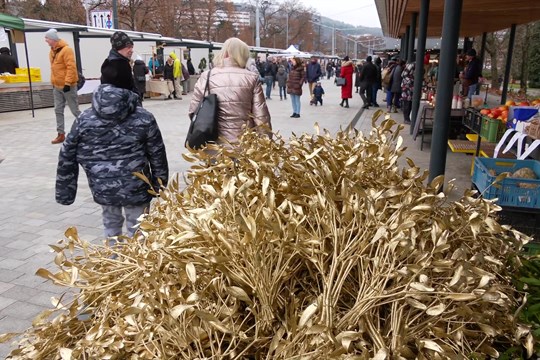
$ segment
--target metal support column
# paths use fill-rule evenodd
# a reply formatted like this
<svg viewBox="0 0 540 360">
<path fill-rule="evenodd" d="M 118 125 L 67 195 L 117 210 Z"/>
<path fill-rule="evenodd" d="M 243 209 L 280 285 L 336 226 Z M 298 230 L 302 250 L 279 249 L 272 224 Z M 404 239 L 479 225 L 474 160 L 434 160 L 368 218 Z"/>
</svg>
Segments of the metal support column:
<svg viewBox="0 0 540 360">
<path fill-rule="evenodd" d="M 409 43 L 410 32 L 411 30 L 410 25 L 406 25 L 406 30 L 404 38 L 404 47 L 400 53 L 400 60 L 406 60 Z"/>
<path fill-rule="evenodd" d="M 516 24 L 512 24 L 510 31 L 510 34 L 507 54 L 505 72 L 503 84 L 503 88 L 501 98 L 501 104 L 504 105 L 507 99 L 507 95 L 510 76 L 511 66 L 514 47 L 516 28 Z"/>
<path fill-rule="evenodd" d="M 78 71 L 82 73 L 82 64 L 80 46 L 80 33 L 76 31 L 73 32 L 74 47 L 74 51 L 77 69 Z"/>
<path fill-rule="evenodd" d="M 113 25 L 114 29 L 119 29 L 118 18 L 118 11 L 117 0 L 112 0 L 113 14 Z"/>
<path fill-rule="evenodd" d="M 400 46 L 399 57 L 401 57 L 404 52 L 405 44 L 405 34 L 402 34 L 400 40 Z"/>
<path fill-rule="evenodd" d="M 486 48 L 487 34 L 485 31 L 482 35 L 481 44 L 479 55 L 479 58 L 482 63 L 482 69 L 485 63 L 485 54 Z"/>
<path fill-rule="evenodd" d="M 454 83 L 454 77 L 457 53 L 457 46 L 459 38 L 459 34 L 463 0 L 444 1 L 444 11 L 443 20 L 441 48 L 440 57 L 436 98 L 436 107 L 434 117 L 434 122 L 431 146 L 431 152 L 429 172 L 429 177 L 430 181 L 439 176 L 445 173 L 448 137 L 450 120 L 451 106 Z"/>
<path fill-rule="evenodd" d="M 418 16 L 418 13 L 414 12 L 411 16 L 410 34 L 409 35 L 408 41 L 407 58 L 406 62 L 411 62 L 413 61 L 415 45 L 416 27 L 417 20 Z"/>
<path fill-rule="evenodd" d="M 479 59 L 481 63 L 481 67 L 482 71 L 484 69 L 485 61 L 485 54 L 486 48 L 487 34 L 485 31 L 482 35 L 480 48 Z M 477 86 L 475 94 L 480 96 L 481 87 L 482 86 Z M 487 101 L 487 88 L 486 91 L 486 97 L 485 101 Z"/>
<path fill-rule="evenodd" d="M 418 33 L 417 48 L 417 53 L 415 66 L 413 98 L 412 105 L 411 124 L 410 129 L 411 135 L 413 131 L 418 113 L 422 90 L 424 70 L 424 56 L 426 45 L 427 31 L 428 19 L 430 0 L 421 0 L 420 8 Z"/>
</svg>

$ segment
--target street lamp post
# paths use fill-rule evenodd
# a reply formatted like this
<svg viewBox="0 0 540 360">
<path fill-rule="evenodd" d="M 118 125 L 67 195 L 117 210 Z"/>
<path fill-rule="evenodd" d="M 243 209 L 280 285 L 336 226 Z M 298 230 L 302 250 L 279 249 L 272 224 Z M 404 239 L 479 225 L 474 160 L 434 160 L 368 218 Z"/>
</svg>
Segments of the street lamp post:
<svg viewBox="0 0 540 360">
<path fill-rule="evenodd" d="M 260 37 L 259 18 L 260 17 L 259 10 L 259 1 L 257 0 L 256 4 L 255 21 L 256 22 L 255 27 L 256 36 L 255 43 L 256 47 L 260 47 Z"/>
<path fill-rule="evenodd" d="M 290 10 L 286 9 L 286 44 L 285 48 L 288 48 L 289 44 L 289 11 Z"/>
</svg>

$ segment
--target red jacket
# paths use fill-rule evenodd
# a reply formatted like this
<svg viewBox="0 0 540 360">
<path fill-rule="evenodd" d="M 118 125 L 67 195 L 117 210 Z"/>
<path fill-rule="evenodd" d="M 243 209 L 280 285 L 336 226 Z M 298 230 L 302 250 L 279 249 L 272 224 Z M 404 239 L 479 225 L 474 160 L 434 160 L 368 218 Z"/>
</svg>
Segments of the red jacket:
<svg viewBox="0 0 540 360">
<path fill-rule="evenodd" d="M 348 99 L 353 97 L 352 94 L 352 89 L 353 85 L 352 78 L 354 71 L 354 69 L 352 61 L 346 61 L 342 63 L 340 77 L 342 77 L 346 79 L 346 81 L 345 85 L 341 87 L 341 98 L 344 99 Z"/>
</svg>

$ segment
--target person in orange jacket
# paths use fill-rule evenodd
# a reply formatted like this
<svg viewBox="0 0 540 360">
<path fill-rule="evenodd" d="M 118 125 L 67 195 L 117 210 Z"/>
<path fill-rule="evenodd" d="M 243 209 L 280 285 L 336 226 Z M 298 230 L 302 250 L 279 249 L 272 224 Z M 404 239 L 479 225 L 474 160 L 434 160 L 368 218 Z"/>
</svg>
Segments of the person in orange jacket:
<svg viewBox="0 0 540 360">
<path fill-rule="evenodd" d="M 77 91 L 78 73 L 74 53 L 67 43 L 59 37 L 56 29 L 49 29 L 45 34 L 45 41 L 51 47 L 49 57 L 51 65 L 51 82 L 53 86 L 53 93 L 57 127 L 57 137 L 50 142 L 56 144 L 62 143 L 65 139 L 65 130 L 64 111 L 66 102 L 75 119 L 81 113 L 78 106 Z"/>
</svg>

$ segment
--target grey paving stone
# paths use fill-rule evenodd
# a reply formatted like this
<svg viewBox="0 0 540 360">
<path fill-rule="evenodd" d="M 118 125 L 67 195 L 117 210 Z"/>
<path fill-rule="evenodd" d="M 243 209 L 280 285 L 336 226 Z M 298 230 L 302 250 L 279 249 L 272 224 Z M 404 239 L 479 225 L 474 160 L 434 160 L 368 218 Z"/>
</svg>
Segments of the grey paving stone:
<svg viewBox="0 0 540 360">
<path fill-rule="evenodd" d="M 36 317 L 40 313 L 44 310 L 48 309 L 49 307 L 40 306 L 32 304 L 27 302 L 22 301 L 18 301 L 7 306 L 0 310 L 0 314 L 8 315 L 8 316 L 19 319 L 32 319 Z"/>
<path fill-rule="evenodd" d="M 38 268 L 33 269 L 34 274 L 30 273 L 24 274 L 11 281 L 10 283 L 23 286 L 30 287 L 34 288 L 47 281 L 47 280 L 36 275 L 35 276 L 35 271 L 39 270 L 38 269 Z"/>
<path fill-rule="evenodd" d="M 34 253 L 35 255 L 35 249 L 31 248 L 33 249 L 17 250 L 9 249 L 4 252 L 0 252 L 5 254 L 6 258 L 20 260 L 25 260 L 32 256 Z"/>
<path fill-rule="evenodd" d="M 16 286 L 6 291 L 2 292 L 2 296 L 8 298 L 13 299 L 19 301 L 27 302 L 35 305 L 45 307 L 52 308 L 51 297 L 55 297 L 58 298 L 61 293 L 60 291 L 56 292 L 50 292 L 35 288 L 31 288 L 24 286 Z"/>
<path fill-rule="evenodd" d="M 9 248 L 21 250 L 27 249 L 32 246 L 32 240 L 36 238 L 36 235 L 32 234 L 24 233 L 22 233 L 14 237 L 13 241 L 6 243 L 5 246 Z"/>
<path fill-rule="evenodd" d="M 26 264 L 26 262 L 12 258 L 13 259 L 6 259 L 0 260 L 0 269 L 6 269 L 10 270 L 15 269 L 21 266 Z"/>
<path fill-rule="evenodd" d="M 6 291 L 12 288 L 16 285 L 0 281 L 0 294 L 1 294 Z"/>
<path fill-rule="evenodd" d="M 0 297 L 0 316 L 2 315 L 2 311 L 8 307 L 12 304 L 16 302 L 16 300 L 14 299 L 9 298 L 1 296 Z M 5 315 L 7 315 L 6 313 Z"/>
<path fill-rule="evenodd" d="M 25 225 L 39 227 L 43 226 L 48 223 L 48 221 L 44 219 L 35 219 L 29 218 L 31 219 L 28 219 L 21 224 Z"/>
<path fill-rule="evenodd" d="M 4 282 L 13 283 L 13 281 L 20 277 L 21 277 L 25 274 L 24 273 L 19 271 L 9 270 L 0 269 L 0 279 Z"/>
</svg>

